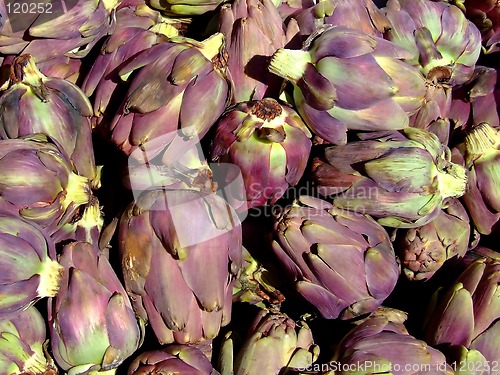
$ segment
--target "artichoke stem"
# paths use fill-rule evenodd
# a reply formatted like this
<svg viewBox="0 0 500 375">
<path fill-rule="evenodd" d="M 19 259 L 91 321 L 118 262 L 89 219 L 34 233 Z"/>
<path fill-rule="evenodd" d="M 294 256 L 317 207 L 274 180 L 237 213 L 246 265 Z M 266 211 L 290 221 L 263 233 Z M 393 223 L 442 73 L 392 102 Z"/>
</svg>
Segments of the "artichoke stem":
<svg viewBox="0 0 500 375">
<path fill-rule="evenodd" d="M 66 190 L 66 197 L 62 203 L 64 210 L 68 207 L 71 202 L 77 205 L 77 206 L 89 203 L 90 197 L 90 190 L 88 178 L 81 176 L 71 172 L 69 175 Z"/>
<path fill-rule="evenodd" d="M 465 192 L 467 183 L 467 178 L 465 168 L 457 164 L 450 164 L 448 168 L 444 171 L 438 171 L 438 180 L 439 190 L 443 198 L 454 197 L 458 198 L 462 196 Z"/>
<path fill-rule="evenodd" d="M 498 135 L 496 131 L 487 123 L 483 122 L 474 127 L 465 137 L 465 144 L 467 153 L 473 155 L 482 154 L 489 151 L 493 151 L 498 144 Z"/>
<path fill-rule="evenodd" d="M 60 285 L 63 272 L 63 268 L 58 262 L 51 259 L 46 259 L 42 264 L 41 268 L 39 272 L 40 276 L 40 281 L 37 290 L 38 295 L 41 297 L 55 297 L 59 290 Z"/>
<path fill-rule="evenodd" d="M 222 33 L 216 33 L 201 42 L 201 47 L 198 47 L 201 53 L 210 61 L 211 61 L 221 52 L 223 47 L 225 43 L 224 36 Z"/>
<path fill-rule="evenodd" d="M 296 84 L 304 74 L 308 64 L 312 62 L 311 54 L 307 51 L 300 50 L 278 49 L 272 56 L 269 67 L 269 71 L 274 74 L 286 79 Z"/>
</svg>

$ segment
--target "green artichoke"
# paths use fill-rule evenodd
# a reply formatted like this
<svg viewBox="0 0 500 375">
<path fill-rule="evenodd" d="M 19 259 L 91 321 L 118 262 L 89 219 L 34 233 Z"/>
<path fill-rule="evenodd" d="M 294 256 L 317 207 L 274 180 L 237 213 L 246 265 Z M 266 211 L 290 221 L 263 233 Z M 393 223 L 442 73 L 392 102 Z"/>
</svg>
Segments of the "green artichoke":
<svg viewBox="0 0 500 375">
<path fill-rule="evenodd" d="M 218 6 L 228 0 L 149 0 L 148 4 L 153 8 L 161 11 L 168 15 L 173 15 L 192 16 L 201 15 L 208 12 L 215 10 Z"/>
<path fill-rule="evenodd" d="M 324 318 L 331 319 L 339 318 L 350 319 L 374 311 L 389 295 L 393 290 L 399 275 L 399 268 L 392 244 L 385 229 L 368 216 L 340 209 L 323 200 L 302 195 L 298 201 L 283 210 L 277 218 L 275 226 L 276 238 L 271 247 L 299 293 L 317 309 Z"/>
<path fill-rule="evenodd" d="M 362 140 L 350 142 L 348 144 L 327 147 L 323 158 L 316 158 L 313 162 L 313 177 L 321 194 L 333 196 L 334 205 L 342 209 L 355 211 L 373 216 L 381 225 L 399 228 L 409 228 L 422 226 L 434 220 L 441 211 L 448 198 L 460 197 L 464 194 L 467 182 L 466 171 L 462 166 L 451 162 L 451 153 L 448 147 L 441 144 L 437 136 L 424 130 L 413 128 L 408 128 L 398 131 L 365 133 L 361 135 Z"/>
<path fill-rule="evenodd" d="M 57 364 L 69 374 L 96 374 L 101 373 L 114 374 L 118 366 L 135 352 L 142 343 L 143 328 L 136 318 L 129 299 L 124 289 L 106 257 L 94 246 L 85 242 L 72 242 L 64 247 L 59 260 L 65 271 L 60 290 L 56 297 L 48 300 L 48 316 L 52 353 Z"/>
<path fill-rule="evenodd" d="M 42 232 L 41 228 L 18 217 L 0 213 L 0 321 L 18 315 L 23 310 L 32 305 L 41 298 L 54 296 L 58 293 L 63 269 L 56 259 L 55 247 L 53 241 Z"/>
<path fill-rule="evenodd" d="M 46 339 L 46 331 L 44 318 L 36 308 L 32 306 L 23 311 L 19 312 L 16 316 L 9 319 L 0 320 L 0 370 L 2 374 L 45 375 L 56 375 L 57 371 L 51 358 L 47 357 L 47 353 L 44 346 Z"/>
</svg>

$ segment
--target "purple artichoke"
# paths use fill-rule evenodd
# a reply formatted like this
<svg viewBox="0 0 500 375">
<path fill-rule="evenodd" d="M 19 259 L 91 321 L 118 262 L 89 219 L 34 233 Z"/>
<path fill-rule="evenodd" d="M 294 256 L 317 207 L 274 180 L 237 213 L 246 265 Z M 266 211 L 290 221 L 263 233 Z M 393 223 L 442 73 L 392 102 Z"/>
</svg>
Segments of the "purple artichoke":
<svg viewBox="0 0 500 375">
<path fill-rule="evenodd" d="M 170 134 L 174 137 L 179 127 L 184 137 L 191 138 L 202 138 L 223 112 L 228 98 L 228 83 L 218 68 L 225 65 L 221 60 L 221 49 L 224 42 L 222 34 L 218 33 L 202 42 L 181 38 L 180 42 L 169 42 L 161 43 L 143 51 L 122 68 L 119 73 L 122 78 L 135 72 L 124 102 L 111 123 L 111 138 L 125 153 L 130 154 L 137 149 L 141 149 L 146 143 L 153 144 L 156 139 L 162 139 L 156 150 L 150 149 L 149 152 L 153 157 L 164 149 L 168 144 L 163 136 Z"/>
<path fill-rule="evenodd" d="M 132 299 L 136 313 L 150 324 L 160 343 L 165 344 L 175 342 L 182 344 L 195 343 L 216 337 L 221 326 L 226 325 L 230 319 L 233 283 L 242 263 L 241 226 L 235 212 L 229 204 L 214 193 L 197 191 L 192 188 L 183 190 L 153 189 L 144 193 L 126 209 L 120 220 L 118 236 L 121 261 L 126 289 Z M 211 271 L 207 280 L 207 270 Z"/>
<path fill-rule="evenodd" d="M 292 108 L 273 99 L 267 98 L 257 101 L 243 102 L 238 104 L 227 111 L 217 124 L 213 144 L 212 159 L 235 164 L 240 168 L 245 185 L 248 204 L 251 207 L 275 203 L 285 192 L 288 187 L 296 185 L 304 173 L 311 147 L 311 134 L 299 116 Z"/>
<path fill-rule="evenodd" d="M 339 208 L 372 215 L 381 225 L 398 228 L 409 228 L 422 226 L 432 221 L 446 204 L 448 198 L 459 197 L 464 194 L 467 181 L 466 171 L 462 166 L 451 161 L 451 153 L 447 146 L 442 145 L 436 135 L 423 130 L 412 128 L 407 128 L 401 131 L 376 132 L 361 134 L 362 140 L 350 142 L 348 144 L 327 147 L 323 158 L 316 158 L 313 162 L 313 177 L 321 194 L 332 195 L 334 204 Z"/>
<path fill-rule="evenodd" d="M 231 333 L 227 334 L 222 345 L 219 361 L 221 371 L 221 375 L 276 375 L 293 371 L 297 368 L 306 368 L 312 365 L 319 355 L 319 347 L 314 344 L 313 336 L 311 331 L 305 322 L 296 322 L 283 313 L 275 313 L 262 309 L 257 315 L 252 324 L 240 350 L 234 348 L 234 341 Z"/>
<path fill-rule="evenodd" d="M 52 359 L 48 357 L 44 346 L 46 339 L 46 331 L 44 318 L 36 308 L 32 306 L 20 312 L 10 319 L 6 319 L 0 320 L 0 366 L 3 374 L 44 375 L 56 375 L 57 371 L 53 363 Z"/>
<path fill-rule="evenodd" d="M 95 373 L 108 370 L 111 375 L 121 363 L 135 352 L 141 344 L 143 332 L 138 323 L 127 295 L 117 276 L 106 258 L 94 246 L 84 242 L 73 242 L 65 246 L 59 260 L 65 271 L 60 291 L 55 298 L 49 299 L 48 312 L 52 353 L 58 365 L 71 374 Z"/>
<path fill-rule="evenodd" d="M 324 318 L 331 319 L 338 318 L 349 319 L 374 311 L 387 298 L 394 288 L 400 272 L 392 244 L 385 229 L 369 217 L 340 209 L 323 200 L 302 195 L 299 201 L 288 207 L 278 216 L 275 226 L 276 238 L 272 246 L 275 254 L 300 294 L 316 308 Z"/>
<path fill-rule="evenodd" d="M 365 374 L 421 375 L 453 375 L 452 367 L 446 364 L 446 358 L 441 352 L 431 347 L 423 341 L 417 339 L 409 334 L 401 320 L 394 318 L 398 315 L 383 316 L 385 314 L 376 314 L 352 329 L 341 341 L 334 356 L 330 362 L 331 370 L 327 375 L 340 375 L 356 373 Z"/>
<path fill-rule="evenodd" d="M 143 353 L 134 359 L 128 370 L 128 375 L 146 375 L 150 374 L 165 375 L 175 374 L 196 375 L 221 375 L 212 366 L 210 362 L 203 352 L 195 346 L 189 345 L 169 345 L 162 349 Z"/>
<path fill-rule="evenodd" d="M 440 345 L 444 348 L 458 349 L 461 355 L 473 355 L 483 359 L 482 366 L 486 371 L 488 366 L 500 363 L 500 313 L 500 259 L 481 257 L 468 266 L 465 270 L 449 288 L 436 292 L 430 305 L 427 323 L 425 329 L 427 342 L 432 345 Z M 465 358 L 455 358 L 460 364 Z M 498 369 L 492 369 L 491 375 Z M 475 366 L 479 371 L 479 364 Z"/>
<path fill-rule="evenodd" d="M 314 35 L 302 50 L 278 49 L 272 57 L 269 68 L 271 72 L 292 82 L 294 86 L 294 100 L 298 110 L 304 120 L 315 133 L 332 144 L 342 144 L 346 142 L 348 129 L 359 130 L 392 130 L 406 128 L 409 124 L 409 116 L 419 110 L 423 103 L 426 90 L 424 78 L 418 69 L 405 62 L 412 56 L 409 52 L 393 43 L 359 31 L 341 26 L 334 26 Z"/>
<path fill-rule="evenodd" d="M 77 86 L 63 79 L 47 77 L 39 71 L 32 57 L 28 55 L 22 55 L 13 61 L 8 89 L 2 92 L 0 98 L 0 106 L 2 110 L 0 114 L 0 139 L 9 139 L 27 136 L 37 133 L 44 133 L 57 142 L 65 153 L 70 157 L 80 175 L 88 178 L 95 187 L 99 186 L 99 169 L 95 164 L 90 121 L 92 110 L 89 100 Z"/>
<path fill-rule="evenodd" d="M 0 217 L 0 285 L 0 321 L 18 315 L 23 310 L 32 305 L 41 298 L 55 296 L 58 292 L 61 283 L 62 267 L 56 260 L 56 255 L 53 241 L 45 235 L 39 227 L 20 218 L 2 213 Z"/>
</svg>

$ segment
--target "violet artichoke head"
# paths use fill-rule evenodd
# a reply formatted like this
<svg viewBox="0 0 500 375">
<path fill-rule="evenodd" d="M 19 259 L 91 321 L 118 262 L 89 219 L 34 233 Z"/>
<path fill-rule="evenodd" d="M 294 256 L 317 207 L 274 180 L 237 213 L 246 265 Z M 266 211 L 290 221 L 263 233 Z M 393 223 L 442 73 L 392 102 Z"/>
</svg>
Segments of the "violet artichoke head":
<svg viewBox="0 0 500 375">
<path fill-rule="evenodd" d="M 49 299 L 48 312 L 52 353 L 57 364 L 69 374 L 90 374 L 104 372 L 114 374 L 118 366 L 126 359 L 133 354 L 142 343 L 143 331 L 137 320 L 128 297 L 124 289 L 106 257 L 102 255 L 96 247 L 84 242 L 73 242 L 65 246 L 59 260 L 65 271 L 60 290 L 55 298 Z"/>
<path fill-rule="evenodd" d="M 76 173 L 70 160 L 60 148 L 43 134 L 36 134 L 32 136 L 13 139 L 0 140 L 0 206 L 4 209 L 41 225 L 50 236 L 65 225 L 78 219 L 79 208 L 88 203 L 91 198 L 91 188 L 89 179 Z"/>
<path fill-rule="evenodd" d="M 227 334 L 223 342 L 219 360 L 221 375 L 276 375 L 286 373 L 297 368 L 307 368 L 315 362 L 319 354 L 319 347 L 314 342 L 311 330 L 305 322 L 296 322 L 283 313 L 275 313 L 262 309 L 256 316 L 239 351 L 236 347 L 232 333 Z"/>
<path fill-rule="evenodd" d="M 217 124 L 212 152 L 212 159 L 235 164 L 240 168 L 244 180 L 248 205 L 252 207 L 268 204 L 273 204 L 283 195 L 288 187 L 296 185 L 304 173 L 312 144 L 310 139 L 311 133 L 302 121 L 299 115 L 290 107 L 270 98 L 266 98 L 261 100 L 239 103 L 226 112 Z"/>
<path fill-rule="evenodd" d="M 175 374 L 196 375 L 221 375 L 212 366 L 209 360 L 202 351 L 195 346 L 189 345 L 169 345 L 159 350 L 151 351 L 142 353 L 133 361 L 128 370 L 128 375 L 146 375 L 150 374 L 165 375 Z"/>
<path fill-rule="evenodd" d="M 476 355 L 478 351 L 486 361 L 477 364 L 475 368 L 482 366 L 485 371 L 487 366 L 500 362 L 500 318 L 500 261 L 485 257 L 478 259 L 467 267 L 465 271 L 458 277 L 451 287 L 436 292 L 430 305 L 428 319 L 425 329 L 427 342 L 432 345 L 439 345 L 447 349 L 459 349 L 464 354 Z M 493 370 L 492 374 L 498 370 Z"/>
<path fill-rule="evenodd" d="M 345 145 L 331 146 L 325 149 L 324 159 L 316 158 L 313 163 L 313 177 L 321 194 L 332 196 L 334 205 L 342 209 L 355 211 L 373 216 L 382 225 L 392 227 L 409 228 L 422 226 L 435 219 L 449 198 L 457 198 L 464 194 L 467 182 L 466 170 L 462 166 L 451 162 L 451 153 L 447 146 L 442 145 L 436 135 L 426 131 L 414 128 L 407 128 L 400 131 L 366 133 L 360 136 L 363 140 L 350 142 Z"/>
<path fill-rule="evenodd" d="M 156 151 L 150 148 L 149 153 L 154 157 L 169 145 L 164 136 L 170 134 L 175 137 L 179 128 L 184 137 L 201 139 L 224 111 L 229 94 L 227 82 L 219 68 L 224 66 L 221 56 L 224 39 L 221 33 L 217 33 L 202 42 L 182 38 L 176 42 L 161 43 L 143 51 L 120 70 L 120 77 L 125 78 L 134 72 L 126 98 L 111 124 L 111 139 L 128 155 L 145 144 L 161 138 Z"/>
<path fill-rule="evenodd" d="M 449 259 L 456 256 L 462 258 L 470 248 L 471 230 L 467 212 L 458 199 L 452 199 L 439 213 L 436 218 L 429 223 L 419 227 L 398 231 L 396 243 L 397 252 L 401 259 L 405 275 L 412 280 L 425 280 L 431 278 L 438 269 Z"/>
<path fill-rule="evenodd" d="M 323 200 L 302 195 L 299 200 L 286 209 L 278 216 L 275 226 L 276 237 L 272 247 L 279 261 L 289 276 L 298 292 L 317 309 L 324 318 L 329 319 L 337 318 L 348 319 L 372 312 L 387 298 L 394 288 L 400 272 L 392 244 L 386 230 L 370 217 L 341 209 Z"/>
<path fill-rule="evenodd" d="M 198 191 L 192 188 L 183 190 L 153 189 L 142 194 L 135 203 L 129 205 L 120 219 L 118 235 L 121 263 L 126 288 L 133 302 L 136 314 L 149 322 L 160 343 L 165 344 L 175 342 L 182 344 L 195 343 L 216 337 L 221 327 L 230 321 L 233 283 L 242 263 L 241 226 L 235 211 L 226 201 L 214 193 Z"/>
<path fill-rule="evenodd" d="M 88 178 L 95 187 L 99 186 L 99 169 L 95 164 L 90 121 L 92 110 L 89 100 L 83 92 L 75 85 L 63 79 L 48 77 L 42 74 L 38 69 L 33 58 L 29 55 L 23 55 L 13 60 L 10 79 L 0 97 L 0 139 L 9 139 L 29 136 L 35 133 L 43 133 L 55 140 L 69 157 L 80 175 Z"/>
<path fill-rule="evenodd" d="M 443 353 L 433 348 L 426 343 L 410 335 L 401 320 L 395 319 L 396 315 L 385 316 L 380 314 L 369 318 L 351 330 L 341 341 L 330 364 L 332 369 L 327 375 L 361 374 L 421 375 L 425 374 L 442 375 L 453 375 L 452 368 L 446 364 L 446 359 Z"/>
<path fill-rule="evenodd" d="M 46 339 L 46 331 L 44 318 L 36 308 L 32 306 L 23 311 L 19 312 L 13 318 L 0 320 L 0 367 L 3 374 L 44 375 L 56 375 L 57 371 L 53 364 L 52 359 L 48 357 L 44 346 Z"/>
<path fill-rule="evenodd" d="M 409 52 L 389 41 L 342 26 L 330 26 L 312 36 L 302 50 L 278 49 L 273 56 L 269 66 L 271 72 L 292 82 L 294 87 L 293 94 L 296 107 L 304 120 L 317 135 L 333 144 L 342 144 L 346 142 L 348 129 L 369 131 L 402 129 L 409 125 L 409 115 L 413 114 L 422 106 L 426 90 L 424 78 L 418 69 L 405 62 L 412 56 Z"/>
<path fill-rule="evenodd" d="M 40 299 L 46 297 L 54 297 L 58 292 L 61 283 L 62 267 L 56 260 L 56 255 L 53 241 L 42 232 L 41 228 L 20 218 L 2 213 L 0 217 L 0 290 L 0 320 L 11 318 L 16 316 Z"/>
</svg>

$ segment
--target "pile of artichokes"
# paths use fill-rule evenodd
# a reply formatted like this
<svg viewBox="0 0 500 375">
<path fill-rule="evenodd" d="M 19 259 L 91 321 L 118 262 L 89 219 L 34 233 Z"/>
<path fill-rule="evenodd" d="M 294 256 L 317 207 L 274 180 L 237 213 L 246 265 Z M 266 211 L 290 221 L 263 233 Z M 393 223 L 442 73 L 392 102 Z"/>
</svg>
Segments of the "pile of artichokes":
<svg viewBox="0 0 500 375">
<path fill-rule="evenodd" d="M 287 374 L 500 375 L 500 76 L 500 3 L 493 0 L 83 0 L 66 1 L 4 0 L 0 2 L 0 375 L 149 375 L 282 375 Z"/>
</svg>

